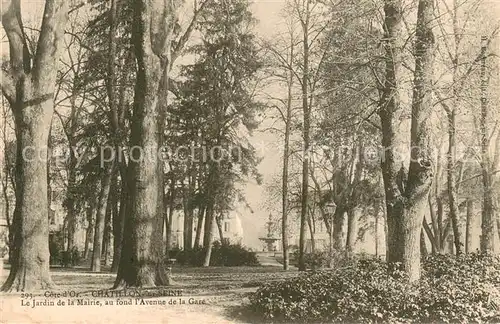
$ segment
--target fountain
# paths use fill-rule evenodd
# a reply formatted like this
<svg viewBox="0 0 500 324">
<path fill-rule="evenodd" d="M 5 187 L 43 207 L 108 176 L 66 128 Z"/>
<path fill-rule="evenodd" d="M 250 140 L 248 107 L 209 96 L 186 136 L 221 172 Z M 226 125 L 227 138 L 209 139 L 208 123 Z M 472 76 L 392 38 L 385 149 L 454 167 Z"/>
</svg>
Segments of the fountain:
<svg viewBox="0 0 500 324">
<path fill-rule="evenodd" d="M 269 214 L 269 221 L 267 222 L 267 226 L 268 232 L 266 237 L 261 237 L 258 239 L 262 241 L 266 244 L 267 248 L 267 252 L 273 252 L 277 250 L 275 243 L 276 242 L 280 240 L 280 238 L 274 237 L 273 231 L 272 230 L 272 226 L 274 223 L 271 219 L 271 214 Z"/>
</svg>

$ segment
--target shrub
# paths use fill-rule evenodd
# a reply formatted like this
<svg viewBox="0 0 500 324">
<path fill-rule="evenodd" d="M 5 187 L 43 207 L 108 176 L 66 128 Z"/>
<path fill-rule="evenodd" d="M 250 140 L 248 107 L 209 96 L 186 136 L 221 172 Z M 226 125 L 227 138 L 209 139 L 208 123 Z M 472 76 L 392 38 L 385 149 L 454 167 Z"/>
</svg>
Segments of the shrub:
<svg viewBox="0 0 500 324">
<path fill-rule="evenodd" d="M 51 265 L 57 265 L 61 264 L 62 257 L 62 253 L 64 250 L 64 243 L 63 236 L 62 232 L 57 232 L 50 236 L 49 243 L 49 247 L 50 257 L 49 261 Z"/>
<path fill-rule="evenodd" d="M 389 271 L 388 266 L 385 262 L 375 259 L 370 260 L 357 258 L 350 260 L 348 264 L 334 270 L 305 273 L 298 277 L 290 280 L 270 283 L 260 288 L 250 299 L 252 309 L 269 319 L 286 321 L 309 322 L 314 321 L 331 322 L 478 322 L 498 320 L 499 293 L 495 286 L 498 282 L 498 269 L 500 265 L 496 257 L 472 255 L 460 258 L 445 256 L 432 257 L 424 260 L 423 280 L 414 284 L 407 284 L 403 273 L 398 271 Z"/>
<path fill-rule="evenodd" d="M 258 266 L 259 264 L 258 259 L 257 261 L 256 253 L 248 250 L 240 244 L 230 244 L 225 242 L 221 243 L 217 241 L 213 245 L 211 258 L 210 265 L 215 266 Z"/>
<path fill-rule="evenodd" d="M 319 269 L 329 267 L 330 261 L 337 266 L 341 264 L 346 260 L 345 256 L 347 252 L 340 250 L 336 250 L 331 253 L 328 251 L 317 251 L 306 253 L 304 255 L 304 262 L 307 269 Z M 299 255 L 299 251 L 295 250 L 292 254 L 292 259 L 294 265 L 298 266 Z"/>
<path fill-rule="evenodd" d="M 256 255 L 256 253 L 248 250 L 240 244 L 221 243 L 217 241 L 213 243 L 211 255 L 210 266 L 254 266 L 259 265 Z M 197 248 L 183 250 L 177 249 L 173 249 L 169 251 L 169 258 L 175 258 L 178 264 L 190 266 L 202 266 L 204 262 L 206 251 L 204 248 L 197 247 Z"/>
<path fill-rule="evenodd" d="M 62 232 L 58 232 L 51 236 L 49 241 L 50 263 L 52 265 L 60 265 L 64 267 L 75 266 L 80 264 L 81 260 L 80 253 L 76 247 L 73 247 L 71 251 L 65 251 L 64 244 L 63 236 Z"/>
<path fill-rule="evenodd" d="M 494 319 L 499 320 L 500 293 L 498 289 L 500 285 L 500 257 L 483 254 L 469 254 L 456 257 L 452 255 L 432 255 L 423 260 L 424 275 L 421 284 L 420 303 L 423 315 L 430 320 L 437 320 L 446 319 L 453 322 L 477 322 Z"/>
</svg>

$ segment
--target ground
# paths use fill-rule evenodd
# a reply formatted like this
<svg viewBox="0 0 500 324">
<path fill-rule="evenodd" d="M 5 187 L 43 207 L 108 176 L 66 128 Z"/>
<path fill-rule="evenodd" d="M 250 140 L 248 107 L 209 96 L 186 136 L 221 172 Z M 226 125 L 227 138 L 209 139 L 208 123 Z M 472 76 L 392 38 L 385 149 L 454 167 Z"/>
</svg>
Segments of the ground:
<svg viewBox="0 0 500 324">
<path fill-rule="evenodd" d="M 241 312 L 242 306 L 248 302 L 248 295 L 263 283 L 298 275 L 297 270 L 284 271 L 276 264 L 268 266 L 250 267 L 226 267 L 194 268 L 174 267 L 172 272 L 175 283 L 170 287 L 139 291 L 129 290 L 127 296 L 119 297 L 110 294 L 125 293 L 107 291 L 112 285 L 116 275 L 108 273 L 91 273 L 85 268 L 51 268 L 51 275 L 58 288 L 50 292 L 41 293 L 31 296 L 18 293 L 1 296 L 0 323 L 25 323 L 29 322 L 72 323 L 189 323 L 238 323 L 261 322 L 251 318 L 249 314 Z M 78 299 L 101 302 L 103 306 L 95 305 L 67 305 L 69 299 L 76 303 Z M 117 305 L 118 298 L 132 303 L 132 305 Z M 179 294 L 182 296 L 155 297 L 166 293 Z M 48 302 L 54 302 L 54 306 L 37 304 L 46 300 Z M 8 273 L 5 268 L 0 279 L 4 281 Z M 107 292 L 109 297 L 94 297 Z M 57 306 L 57 301 L 65 302 L 65 306 Z M 78 297 L 69 298 L 69 294 L 78 294 Z M 103 305 L 107 302 L 113 301 L 114 305 Z M 56 298 L 57 294 L 68 295 Z M 138 298 L 137 294 L 142 294 L 144 298 Z M 153 304 L 164 302 L 168 305 Z M 33 308 L 33 300 L 37 302 Z M 183 300 L 186 304 L 179 305 Z"/>
</svg>

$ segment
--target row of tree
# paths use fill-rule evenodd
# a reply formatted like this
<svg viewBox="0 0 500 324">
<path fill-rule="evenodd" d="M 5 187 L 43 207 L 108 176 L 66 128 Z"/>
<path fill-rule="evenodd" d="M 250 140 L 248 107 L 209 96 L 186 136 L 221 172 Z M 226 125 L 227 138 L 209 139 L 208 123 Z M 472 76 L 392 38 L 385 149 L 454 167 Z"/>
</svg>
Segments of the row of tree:
<svg viewBox="0 0 500 324">
<path fill-rule="evenodd" d="M 476 205 L 481 209 L 481 251 L 494 253 L 498 246 L 499 161 L 500 149 L 498 98 L 498 57 L 494 49 L 498 42 L 498 19 L 484 24 L 488 4 L 479 1 L 415 1 L 389 0 L 378 3 L 367 1 L 333 1 L 292 0 L 288 2 L 284 14 L 288 29 L 278 41 L 265 43 L 270 63 L 270 79 L 281 85 L 283 95 L 267 94 L 274 108 L 270 115 L 281 123 L 270 127 L 283 138 L 283 169 L 281 186 L 275 180 L 267 186 L 271 204 L 281 200 L 282 240 L 286 269 L 290 234 L 289 221 L 299 220 L 299 268 L 304 270 L 304 247 L 307 236 L 314 242 L 315 222 L 323 222 L 330 237 L 330 250 L 352 253 L 357 239 L 372 227 L 378 252 L 380 218 L 385 222 L 386 254 L 388 262 L 401 264 L 411 281 L 420 277 L 420 253 L 426 253 L 429 243 L 434 254 L 448 251 L 448 241 L 452 236 L 456 255 L 472 251 Z"/>
<path fill-rule="evenodd" d="M 339 1 L 289 0 L 284 11 L 288 29 L 284 36 L 258 41 L 252 29 L 255 24 L 248 0 L 207 0 L 186 5 L 177 0 L 91 1 L 83 3 L 46 0 L 41 26 L 23 26 L 20 0 L 9 0 L 2 8 L 2 23 L 9 42 L 9 58 L 2 63 L 1 87 L 4 100 L 3 131 L 5 162 L 2 184 L 9 230 L 11 272 L 2 290 L 33 290 L 50 288 L 48 236 L 51 202 L 61 203 L 65 210 L 64 230 L 68 251 L 74 250 L 76 229 L 87 222 L 85 256 L 92 246 L 92 270 L 100 271 L 102 257 L 113 247 L 113 270 L 117 272 L 115 287 L 167 285 L 170 280 L 163 265 L 172 241 L 172 227 L 175 210 L 184 214 L 184 247 L 205 247 L 205 265 L 209 265 L 214 226 L 223 240 L 221 219 L 239 204 L 246 203 L 240 187 L 251 177 L 261 181 L 256 168 L 259 158 L 249 139 L 265 113 L 267 123 L 279 119 L 283 136 L 283 164 L 280 185 L 271 186 L 271 192 L 281 203 L 284 268 L 288 267 L 289 228 L 295 211 L 299 230 L 299 270 L 305 270 L 304 254 L 307 230 L 313 239 L 317 222 L 322 222 L 330 235 L 331 250 L 353 252 L 359 229 L 373 222 L 378 242 L 380 220 L 385 223 L 387 261 L 401 264 L 411 280 L 419 279 L 421 248 L 430 241 L 433 252 L 444 252 L 446 239 L 453 235 L 456 253 L 470 252 L 474 205 L 481 205 L 482 220 L 481 250 L 493 253 L 498 240 L 498 175 L 500 147 L 497 88 L 498 62 L 493 50 L 499 31 L 497 22 L 482 23 L 487 11 L 481 0 L 429 0 Z M 462 233 L 460 210 L 467 206 L 466 234 Z M 162 160 L 147 155 L 161 151 Z M 189 63 L 177 63 L 181 57 Z"/>
<path fill-rule="evenodd" d="M 261 62 L 256 40 L 252 30 L 255 23 L 247 1 L 207 1 L 184 4 L 179 1 L 91 1 L 82 4 L 48 0 L 45 5 L 43 22 L 40 29 L 22 26 L 20 1 L 10 1 L 2 13 L 2 22 L 10 44 L 10 60 L 3 65 L 2 91 L 11 108 L 12 115 L 4 110 L 4 126 L 14 125 L 15 140 L 5 130 L 3 135 L 6 150 L 4 190 L 6 202 L 15 201 L 13 213 L 7 207 L 11 272 L 2 290 L 11 291 L 45 289 L 53 285 L 49 274 L 48 223 L 51 203 L 62 204 L 66 212 L 63 229 L 68 253 L 75 248 L 75 232 L 87 222 L 84 257 L 92 248 L 91 269 L 100 272 L 102 257 L 108 262 L 108 251 L 113 250 L 112 270 L 118 273 L 114 287 L 167 285 L 170 279 L 165 269 L 166 254 L 172 246 L 172 225 L 175 210 L 184 213 L 184 247 L 204 246 L 206 251 L 205 265 L 209 266 L 214 222 L 221 228 L 221 219 L 238 204 L 245 203 L 240 184 L 251 178 L 259 179 L 256 152 L 246 137 L 258 124 L 258 115 L 263 106 L 256 98 Z M 31 159 L 23 153 L 32 149 L 44 159 Z M 178 67 L 175 61 L 184 56 L 190 62 Z M 29 42 L 28 30 L 37 41 Z M 159 156 L 149 156 L 150 152 L 159 152 Z M 197 224 L 195 239 L 191 234 Z"/>
</svg>

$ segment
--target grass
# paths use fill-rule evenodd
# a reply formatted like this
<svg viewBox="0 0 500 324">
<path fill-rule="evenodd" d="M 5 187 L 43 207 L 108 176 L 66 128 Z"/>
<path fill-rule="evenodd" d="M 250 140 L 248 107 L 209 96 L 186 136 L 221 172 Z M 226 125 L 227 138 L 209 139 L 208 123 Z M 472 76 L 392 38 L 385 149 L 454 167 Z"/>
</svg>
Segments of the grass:
<svg viewBox="0 0 500 324">
<path fill-rule="evenodd" d="M 200 317 L 202 319 L 207 316 L 215 316 L 222 321 L 226 320 L 237 323 L 261 323 L 262 319 L 248 311 L 246 306 L 249 302 L 248 296 L 261 285 L 267 282 L 289 278 L 299 275 L 297 271 L 285 271 L 277 267 L 265 267 L 261 266 L 251 267 L 215 267 L 201 268 L 174 266 L 172 270 L 172 277 L 174 281 L 174 285 L 170 287 L 147 289 L 149 291 L 157 289 L 170 290 L 182 290 L 182 296 L 205 298 L 209 303 L 196 307 L 192 307 L 186 310 L 179 308 L 164 309 L 174 318 L 179 318 L 186 316 L 187 312 Z M 96 274 L 89 271 L 87 267 L 63 268 L 55 267 L 51 269 L 51 276 L 57 287 L 53 292 L 78 292 L 80 297 L 91 296 L 93 291 L 111 289 L 115 279 L 115 274 L 105 271 Z M 4 270 L 0 280 L 4 281 L 8 274 L 8 265 Z M 16 298 L 16 294 L 11 294 L 10 298 Z M 206 317 L 207 322 L 214 321 Z"/>
<path fill-rule="evenodd" d="M 297 271 L 285 271 L 276 267 L 265 267 L 261 266 L 249 267 L 214 267 L 200 268 L 192 267 L 174 266 L 172 269 L 172 278 L 174 282 L 172 289 L 183 289 L 186 293 L 198 295 L 215 294 L 219 294 L 224 291 L 229 292 L 239 290 L 245 291 L 252 287 L 254 290 L 261 285 L 267 282 L 289 278 L 299 275 Z M 89 291 L 94 290 L 102 290 L 111 289 L 115 279 L 115 274 L 105 271 L 98 273 L 91 272 L 88 268 L 84 267 L 62 268 L 64 267 L 51 267 L 51 275 L 54 282 L 57 286 L 57 290 Z M 2 281 L 8 274 L 8 267 L 4 269 Z"/>
</svg>

